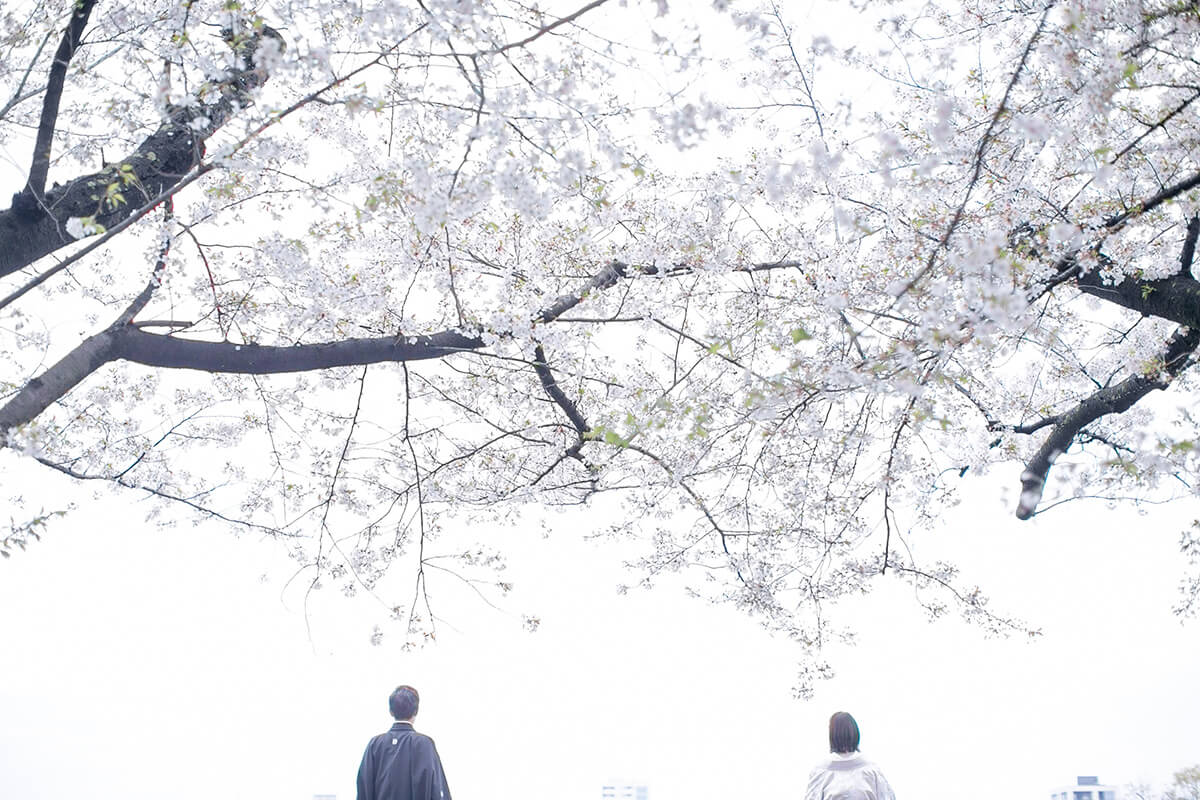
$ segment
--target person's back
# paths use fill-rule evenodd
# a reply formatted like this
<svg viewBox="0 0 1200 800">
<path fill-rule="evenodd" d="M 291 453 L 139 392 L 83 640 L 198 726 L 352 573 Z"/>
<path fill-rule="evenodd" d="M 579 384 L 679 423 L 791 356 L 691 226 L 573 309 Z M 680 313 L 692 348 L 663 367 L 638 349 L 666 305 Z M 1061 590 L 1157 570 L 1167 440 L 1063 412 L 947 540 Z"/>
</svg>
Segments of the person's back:
<svg viewBox="0 0 1200 800">
<path fill-rule="evenodd" d="M 806 800 L 894 800 L 894 795 L 886 779 L 876 765 L 866 759 L 858 752 L 847 754 L 831 754 L 830 758 L 818 765 L 811 774 L 807 791 L 805 796 Z"/>
<path fill-rule="evenodd" d="M 852 716 L 844 712 L 836 712 L 830 720 L 830 756 L 815 767 L 811 774 L 804 800 L 895 800 L 895 795 L 883 774 L 877 766 L 857 752 L 860 738 L 857 724 Z"/>
<path fill-rule="evenodd" d="M 414 730 L 411 720 L 415 717 L 419 700 L 415 689 L 403 685 L 395 690 L 389 700 L 389 707 L 396 721 L 388 731 L 371 739 L 364 753 L 357 777 L 357 800 L 452 800 L 440 759 L 432 739 Z"/>
</svg>

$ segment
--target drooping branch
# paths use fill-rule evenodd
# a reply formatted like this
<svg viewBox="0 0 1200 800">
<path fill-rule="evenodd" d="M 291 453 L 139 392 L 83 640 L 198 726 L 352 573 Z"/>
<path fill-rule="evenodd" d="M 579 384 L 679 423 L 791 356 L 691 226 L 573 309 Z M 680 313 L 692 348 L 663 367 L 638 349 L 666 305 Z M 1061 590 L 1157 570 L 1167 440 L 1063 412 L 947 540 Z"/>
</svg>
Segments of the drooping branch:
<svg viewBox="0 0 1200 800">
<path fill-rule="evenodd" d="M 22 203 L 34 204 L 25 211 L 30 216 L 34 216 L 44 193 L 48 173 L 54 133 L 56 129 L 60 103 L 69 64 L 80 44 L 82 34 L 96 0 L 82 0 L 75 4 L 70 21 L 57 50 L 50 70 L 29 173 L 25 191 L 13 197 L 14 209 Z"/>
<path fill-rule="evenodd" d="M 236 37 L 232 40 L 239 53 L 239 65 L 205 88 L 206 101 L 170 108 L 168 119 L 130 154 L 97 173 L 81 176 L 50 190 L 34 203 L 30 197 L 15 202 L 12 208 L 0 212 L 0 277 L 12 273 L 76 240 L 65 228 L 71 218 L 89 219 L 98 230 L 118 224 L 143 202 L 163 194 L 201 162 L 206 140 L 250 101 L 250 92 L 265 83 L 269 75 L 254 62 L 265 37 L 275 40 L 282 48 L 282 38 L 273 28 L 265 26 L 241 43 Z M 120 195 L 133 194 L 133 203 L 118 201 L 108 188 L 115 185 Z"/>
<path fill-rule="evenodd" d="M 1079 403 L 1073 409 L 1057 416 L 1057 421 L 1047 438 L 1029 462 L 1021 476 L 1022 490 L 1016 512 L 1017 518 L 1025 520 L 1033 516 L 1040 501 L 1048 474 L 1056 459 L 1066 451 L 1085 427 L 1105 415 L 1124 413 L 1152 390 L 1166 388 L 1186 365 L 1189 357 L 1200 344 L 1200 328 L 1180 328 L 1168 340 L 1160 369 L 1151 374 L 1134 375 L 1115 385 L 1104 387 Z"/>
<path fill-rule="evenodd" d="M 11 558 L 15 549 L 26 550 L 30 540 L 40 540 L 42 531 L 46 528 L 47 522 L 54 517 L 66 515 L 67 511 L 61 510 L 46 512 L 42 510 L 30 520 L 19 524 L 14 521 L 9 521 L 10 533 L 0 536 L 0 556 L 6 559 Z"/>
<path fill-rule="evenodd" d="M 149 496 L 185 506 L 209 518 L 216 519 L 234 526 L 256 531 L 275 537 L 285 537 L 294 535 L 282 529 L 253 522 L 247 519 L 231 516 L 197 501 L 198 495 L 183 496 L 160 486 L 149 485 L 130 480 L 124 473 L 119 475 L 103 474 L 99 475 L 77 471 L 67 464 L 58 463 L 43 457 L 36 457 L 40 463 L 78 481 L 108 481 L 125 488 L 138 490 Z"/>
<path fill-rule="evenodd" d="M 627 442 L 622 446 L 629 451 L 637 453 L 649 459 L 662 469 L 676 485 L 683 489 L 703 515 L 714 532 L 719 536 L 722 548 L 740 582 L 750 590 L 750 585 L 742 574 L 741 569 L 728 546 L 730 534 L 720 523 L 704 498 L 666 461 L 648 449 Z"/>
</svg>

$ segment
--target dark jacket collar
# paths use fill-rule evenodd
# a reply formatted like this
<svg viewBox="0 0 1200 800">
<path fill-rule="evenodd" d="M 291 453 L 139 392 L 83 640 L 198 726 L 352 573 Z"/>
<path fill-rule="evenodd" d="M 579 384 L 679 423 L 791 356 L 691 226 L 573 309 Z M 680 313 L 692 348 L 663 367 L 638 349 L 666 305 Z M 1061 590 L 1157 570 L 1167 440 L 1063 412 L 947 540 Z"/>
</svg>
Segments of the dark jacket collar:
<svg viewBox="0 0 1200 800">
<path fill-rule="evenodd" d="M 411 722 L 403 721 L 396 721 L 392 726 L 390 730 L 413 730 L 413 725 Z"/>
</svg>

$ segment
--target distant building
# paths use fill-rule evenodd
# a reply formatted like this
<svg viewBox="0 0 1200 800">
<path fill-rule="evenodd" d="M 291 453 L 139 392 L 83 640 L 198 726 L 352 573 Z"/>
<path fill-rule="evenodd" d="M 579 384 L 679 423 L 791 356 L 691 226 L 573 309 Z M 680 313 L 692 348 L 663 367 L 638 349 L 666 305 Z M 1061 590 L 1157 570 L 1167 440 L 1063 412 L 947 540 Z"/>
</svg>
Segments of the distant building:
<svg viewBox="0 0 1200 800">
<path fill-rule="evenodd" d="M 649 800 L 648 786 L 644 785 L 628 784 L 618 782 L 612 782 L 601 787 L 601 800 Z"/>
<path fill-rule="evenodd" d="M 1118 800 L 1118 786 L 1100 784 L 1098 777 L 1094 776 L 1078 776 L 1076 784 L 1055 789 L 1050 796 L 1050 800 Z"/>
</svg>

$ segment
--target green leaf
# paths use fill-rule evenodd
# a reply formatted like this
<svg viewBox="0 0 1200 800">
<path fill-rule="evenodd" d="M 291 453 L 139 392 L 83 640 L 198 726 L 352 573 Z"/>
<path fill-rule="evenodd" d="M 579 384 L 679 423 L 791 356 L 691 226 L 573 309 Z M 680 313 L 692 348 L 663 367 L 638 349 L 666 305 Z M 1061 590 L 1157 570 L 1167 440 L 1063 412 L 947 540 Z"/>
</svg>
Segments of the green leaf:
<svg viewBox="0 0 1200 800">
<path fill-rule="evenodd" d="M 627 447 L 630 442 L 615 431 L 611 430 L 606 430 L 604 434 L 604 439 L 605 443 L 611 445 L 619 447 Z"/>
</svg>

